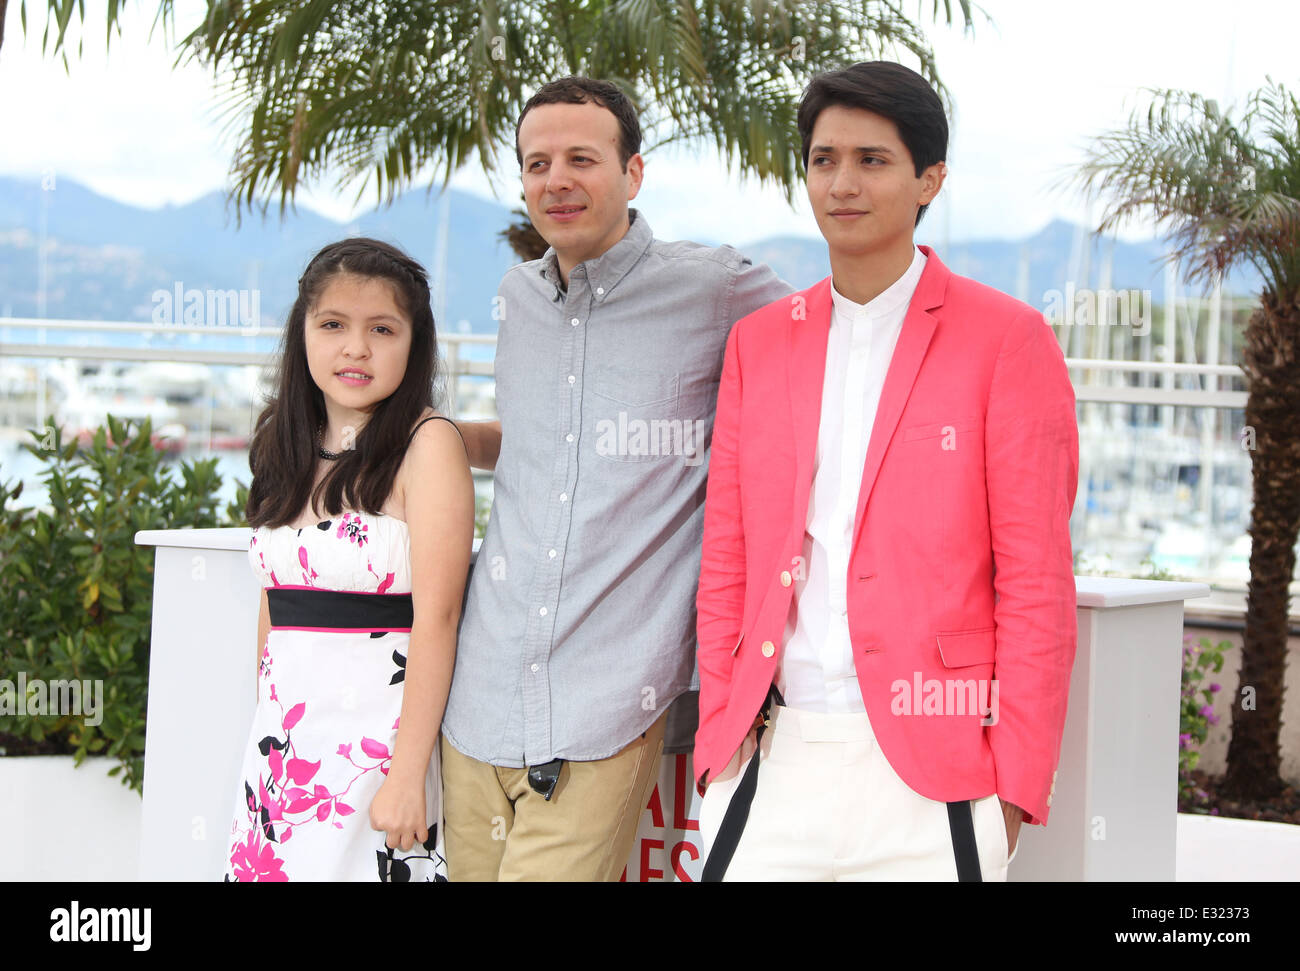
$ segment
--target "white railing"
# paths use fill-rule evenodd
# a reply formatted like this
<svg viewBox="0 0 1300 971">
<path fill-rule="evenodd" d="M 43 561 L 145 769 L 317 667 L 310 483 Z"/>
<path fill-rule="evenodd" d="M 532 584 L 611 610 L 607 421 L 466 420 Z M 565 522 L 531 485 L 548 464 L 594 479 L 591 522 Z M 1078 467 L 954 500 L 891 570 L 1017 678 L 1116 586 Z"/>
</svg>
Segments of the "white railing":
<svg viewBox="0 0 1300 971">
<path fill-rule="evenodd" d="M 71 360 L 161 362 L 227 366 L 272 366 L 276 359 L 276 351 L 198 349 L 46 343 L 44 331 L 108 334 L 149 335 L 200 335 L 250 339 L 280 339 L 282 332 L 280 328 L 143 323 L 137 322 L 0 317 L 0 357 Z M 442 332 L 437 337 L 449 383 L 450 401 L 459 401 L 460 379 L 466 377 L 493 377 L 493 362 L 467 359 L 462 352 L 463 347 L 496 345 L 495 335 Z M 9 330 L 41 330 L 38 342 L 7 340 Z"/>
<path fill-rule="evenodd" d="M 50 344 L 42 340 L 35 342 L 0 341 L 0 356 L 46 358 L 61 358 L 131 361 L 166 361 L 184 363 L 235 365 L 262 365 L 274 362 L 275 351 L 224 351 L 118 346 L 101 346 Z M 281 328 L 143 323 L 136 322 L 0 317 L 0 337 L 9 329 L 106 333 L 215 336 L 252 339 L 279 339 L 283 333 Z M 438 334 L 438 340 L 450 362 L 454 351 L 467 344 L 496 344 L 496 335 L 468 334 L 444 332 Z M 490 376 L 493 372 L 491 363 L 466 361 L 463 374 Z"/>
<path fill-rule="evenodd" d="M 197 349 L 49 344 L 41 341 L 0 341 L 0 356 L 86 360 L 155 361 L 219 365 L 268 365 L 274 362 L 274 351 L 229 351 Z M 280 338 L 279 328 L 141 323 L 135 322 L 22 318 L 0 318 L 0 337 L 9 329 L 149 335 L 206 335 L 253 339 Z M 1246 392 L 1197 389 L 1085 383 L 1074 384 L 1077 401 L 1137 404 L 1207 406 L 1222 408 L 1245 408 Z M 1080 370 L 1159 374 L 1171 377 L 1179 375 L 1238 378 L 1244 375 L 1237 365 L 1159 362 L 1067 357 L 1066 363 L 1071 372 Z M 441 333 L 438 339 L 444 355 L 447 373 L 457 391 L 460 376 L 490 377 L 495 373 L 492 361 L 465 360 L 460 348 L 467 345 L 495 345 L 496 335 Z"/>
<path fill-rule="evenodd" d="M 1247 393 L 1243 391 L 1223 391 L 1216 388 L 1180 389 L 1168 386 L 1150 387 L 1123 384 L 1117 385 L 1074 382 L 1076 401 L 1134 404 L 1203 406 L 1240 409 L 1246 406 Z M 1084 370 L 1149 373 L 1175 376 L 1181 374 L 1236 378 L 1244 378 L 1242 369 L 1235 365 L 1151 362 L 1107 359 L 1066 358 L 1067 368 L 1072 371 Z"/>
</svg>

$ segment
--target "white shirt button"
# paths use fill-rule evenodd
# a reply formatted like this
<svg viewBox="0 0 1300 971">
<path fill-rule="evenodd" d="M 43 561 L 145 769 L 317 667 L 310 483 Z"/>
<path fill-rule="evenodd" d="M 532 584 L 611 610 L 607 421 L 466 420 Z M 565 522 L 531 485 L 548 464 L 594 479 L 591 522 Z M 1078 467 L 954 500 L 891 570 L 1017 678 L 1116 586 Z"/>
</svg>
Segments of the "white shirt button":
<svg viewBox="0 0 1300 971">
<path fill-rule="evenodd" d="M 573 375 L 569 375 L 567 378 L 569 384 L 574 384 L 577 378 Z"/>
<path fill-rule="evenodd" d="M 566 435 L 566 442 L 570 442 L 570 443 L 574 441 L 574 434 L 570 433 Z"/>
<path fill-rule="evenodd" d="M 598 287 L 596 291 L 597 295 L 603 295 L 605 291 L 606 290 L 602 287 Z"/>
<path fill-rule="evenodd" d="M 561 493 L 559 496 L 559 501 L 563 502 L 567 501 L 567 493 Z"/>
<path fill-rule="evenodd" d="M 534 662 L 531 666 L 531 671 L 535 673 L 539 671 L 539 665 Z"/>
<path fill-rule="evenodd" d="M 771 658 L 775 652 L 774 644 L 770 641 L 763 641 L 761 648 L 761 652 L 764 657 Z"/>
<path fill-rule="evenodd" d="M 546 616 L 548 612 L 546 606 L 539 607 L 539 615 Z"/>
<path fill-rule="evenodd" d="M 571 326 L 578 326 L 580 322 L 579 318 L 571 318 Z"/>
<path fill-rule="evenodd" d="M 550 549 L 548 552 L 548 558 L 553 558 L 557 555 L 557 551 L 554 549 Z"/>
</svg>

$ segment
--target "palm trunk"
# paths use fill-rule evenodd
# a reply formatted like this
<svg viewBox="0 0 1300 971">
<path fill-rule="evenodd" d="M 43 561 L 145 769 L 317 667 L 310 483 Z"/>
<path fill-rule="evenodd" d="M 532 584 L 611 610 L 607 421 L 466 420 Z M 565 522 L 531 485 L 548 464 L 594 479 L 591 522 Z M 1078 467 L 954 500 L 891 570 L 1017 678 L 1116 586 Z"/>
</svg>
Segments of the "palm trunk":
<svg viewBox="0 0 1300 971">
<path fill-rule="evenodd" d="M 1289 612 L 1289 587 L 1296 563 L 1295 548 L 1300 527 L 1300 293 L 1266 294 L 1246 328 L 1242 367 L 1248 378 L 1249 392 L 1245 413 L 1247 427 L 1254 429 L 1255 447 L 1251 454 L 1253 498 L 1250 532 L 1252 543 L 1244 639 L 1239 689 L 1232 708 L 1232 735 L 1221 794 L 1232 799 L 1251 800 L 1273 797 L 1284 787 L 1280 775 L 1280 735 Z"/>
</svg>

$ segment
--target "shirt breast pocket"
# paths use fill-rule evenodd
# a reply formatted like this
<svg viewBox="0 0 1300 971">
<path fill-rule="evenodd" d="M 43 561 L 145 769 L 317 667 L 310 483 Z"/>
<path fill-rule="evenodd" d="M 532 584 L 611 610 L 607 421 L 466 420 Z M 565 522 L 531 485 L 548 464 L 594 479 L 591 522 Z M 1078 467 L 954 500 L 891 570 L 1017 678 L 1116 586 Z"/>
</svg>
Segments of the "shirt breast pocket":
<svg viewBox="0 0 1300 971">
<path fill-rule="evenodd" d="M 594 436 L 597 454 L 613 462 L 633 463 L 654 461 L 682 453 L 684 424 L 681 413 L 680 375 L 676 372 L 664 372 L 620 367 L 600 369 L 588 378 L 588 392 L 584 405 L 587 432 Z"/>
</svg>

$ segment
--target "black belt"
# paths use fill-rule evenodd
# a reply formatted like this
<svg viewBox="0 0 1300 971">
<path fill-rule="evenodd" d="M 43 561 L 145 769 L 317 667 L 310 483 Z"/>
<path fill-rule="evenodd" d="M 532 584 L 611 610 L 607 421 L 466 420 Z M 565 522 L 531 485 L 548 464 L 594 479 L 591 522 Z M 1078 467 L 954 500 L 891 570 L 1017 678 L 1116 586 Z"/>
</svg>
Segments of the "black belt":
<svg viewBox="0 0 1300 971">
<path fill-rule="evenodd" d="M 271 624 L 272 628 L 300 628 L 326 630 L 389 631 L 410 631 L 413 621 L 413 605 L 410 593 L 385 594 L 309 589 L 292 589 L 270 587 L 266 589 Z"/>
<path fill-rule="evenodd" d="M 784 708 L 784 701 L 774 684 L 763 704 L 760 723 L 757 729 L 755 750 L 726 810 L 718 832 L 703 869 L 701 882 L 721 882 L 741 838 L 756 791 L 761 739 L 769 721 L 770 706 L 773 701 Z M 958 882 L 982 882 L 982 878 L 974 832 L 970 801 L 947 802 L 948 817 L 955 858 Z"/>
</svg>

